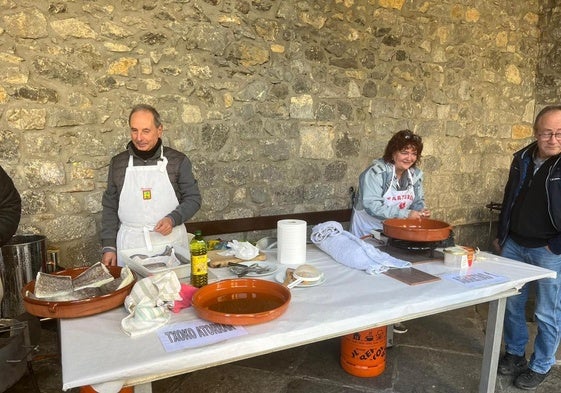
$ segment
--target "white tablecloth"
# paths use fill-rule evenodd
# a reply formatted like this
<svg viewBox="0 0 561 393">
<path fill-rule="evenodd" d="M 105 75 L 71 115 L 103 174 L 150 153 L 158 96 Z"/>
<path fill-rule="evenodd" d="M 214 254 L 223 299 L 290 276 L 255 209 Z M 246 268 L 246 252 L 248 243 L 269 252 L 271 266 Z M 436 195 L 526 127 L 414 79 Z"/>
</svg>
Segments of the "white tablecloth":
<svg viewBox="0 0 561 393">
<path fill-rule="evenodd" d="M 263 324 L 246 326 L 249 334 L 205 347 L 166 353 L 156 333 L 131 339 L 120 330 L 120 322 L 127 314 L 123 307 L 90 317 L 60 320 L 60 335 L 64 389 L 114 381 L 118 384 L 138 384 L 259 355 L 339 336 L 372 327 L 420 317 L 508 296 L 525 283 L 545 277 L 555 276 L 555 272 L 481 252 L 474 267 L 509 278 L 507 282 L 477 289 L 469 289 L 457 283 L 444 279 L 433 282 L 410 286 L 384 275 L 371 275 L 339 264 L 313 245 L 308 245 L 307 262 L 316 266 L 325 273 L 326 281 L 320 286 L 292 289 L 292 300 L 286 312 L 277 319 Z M 416 264 L 415 268 L 437 275 L 452 271 L 440 259 Z M 196 319 L 195 310 L 188 308 L 172 316 L 171 323 Z M 226 268 L 213 271 L 221 278 L 232 277 Z M 269 253 L 269 261 L 275 261 L 275 253 Z M 274 281 L 274 275 L 267 278 Z M 281 270 L 287 267 L 281 264 Z"/>
</svg>

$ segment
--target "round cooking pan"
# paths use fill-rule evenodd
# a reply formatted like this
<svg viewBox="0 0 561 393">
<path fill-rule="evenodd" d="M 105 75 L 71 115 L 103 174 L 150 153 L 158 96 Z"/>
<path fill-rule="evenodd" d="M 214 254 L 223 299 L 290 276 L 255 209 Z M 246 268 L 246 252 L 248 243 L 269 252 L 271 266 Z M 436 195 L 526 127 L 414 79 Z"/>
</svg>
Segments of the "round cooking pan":
<svg viewBox="0 0 561 393">
<path fill-rule="evenodd" d="M 129 294 L 136 281 L 136 275 L 132 272 L 134 279 L 131 283 L 124 287 L 111 293 L 94 297 L 79 300 L 63 301 L 52 301 L 44 300 L 28 296 L 28 292 L 34 293 L 35 284 L 35 280 L 28 283 L 22 288 L 22 294 L 25 308 L 27 312 L 35 316 L 51 318 L 69 318 L 82 317 L 96 314 L 113 309 L 122 305 L 125 299 Z M 88 269 L 88 267 L 80 267 L 76 268 L 72 268 L 53 273 L 57 275 L 68 275 L 74 278 Z M 107 268 L 114 278 L 119 278 L 121 273 L 121 267 L 117 266 L 108 266 Z"/>
<path fill-rule="evenodd" d="M 286 311 L 291 298 L 290 290 L 283 285 L 270 281 L 246 278 L 224 280 L 206 285 L 193 294 L 192 305 L 199 317 L 206 320 L 217 323 L 236 325 L 248 325 L 268 322 L 278 317 Z"/>
<path fill-rule="evenodd" d="M 383 234 L 391 238 L 417 242 L 424 242 L 441 241 L 447 239 L 450 235 L 452 228 L 448 223 L 436 220 L 422 218 L 424 219 L 388 219 L 383 221 Z"/>
</svg>

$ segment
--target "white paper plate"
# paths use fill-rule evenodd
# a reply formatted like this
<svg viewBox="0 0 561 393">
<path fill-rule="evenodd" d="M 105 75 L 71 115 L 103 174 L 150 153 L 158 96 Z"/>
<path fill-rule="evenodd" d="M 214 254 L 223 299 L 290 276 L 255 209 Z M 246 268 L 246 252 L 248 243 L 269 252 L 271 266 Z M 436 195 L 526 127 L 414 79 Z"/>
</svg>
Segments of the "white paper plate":
<svg viewBox="0 0 561 393">
<path fill-rule="evenodd" d="M 279 265 L 277 263 L 265 262 L 245 261 L 247 262 L 242 262 L 238 263 L 240 264 L 248 266 L 255 264 L 256 264 L 260 267 L 265 268 L 269 268 L 269 270 L 263 273 L 250 272 L 243 277 L 258 277 L 270 275 L 274 273 L 279 269 Z M 236 275 L 238 274 L 233 271 L 232 267 L 228 267 L 231 273 L 232 273 Z"/>
<path fill-rule="evenodd" d="M 295 286 L 295 287 L 299 288 L 303 288 L 316 286 L 320 285 L 324 283 L 326 279 L 324 274 L 322 274 L 322 277 L 318 280 L 314 282 L 311 282 L 307 284 L 302 284 L 302 283 Z M 275 275 L 275 280 L 280 283 L 284 283 L 285 276 L 286 274 L 286 270 L 283 270 Z"/>
</svg>

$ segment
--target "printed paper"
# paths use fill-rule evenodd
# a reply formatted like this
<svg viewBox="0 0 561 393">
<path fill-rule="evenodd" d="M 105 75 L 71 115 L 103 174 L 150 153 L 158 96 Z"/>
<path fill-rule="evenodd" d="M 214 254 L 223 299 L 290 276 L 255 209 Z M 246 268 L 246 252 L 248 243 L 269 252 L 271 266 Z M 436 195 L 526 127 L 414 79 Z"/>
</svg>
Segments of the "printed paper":
<svg viewBox="0 0 561 393">
<path fill-rule="evenodd" d="M 444 279 L 450 280 L 461 284 L 467 287 L 472 288 L 476 288 L 506 282 L 508 281 L 508 278 L 503 276 L 497 275 L 493 273 L 487 272 L 480 269 L 472 269 L 474 268 L 463 271 L 458 271 L 454 272 L 445 274 L 441 276 Z"/>
<path fill-rule="evenodd" d="M 243 327 L 209 322 L 199 319 L 193 321 L 181 322 L 165 326 L 158 330 L 158 336 L 167 353 L 187 348 L 194 348 L 208 345 L 247 334 L 247 332 Z"/>
</svg>

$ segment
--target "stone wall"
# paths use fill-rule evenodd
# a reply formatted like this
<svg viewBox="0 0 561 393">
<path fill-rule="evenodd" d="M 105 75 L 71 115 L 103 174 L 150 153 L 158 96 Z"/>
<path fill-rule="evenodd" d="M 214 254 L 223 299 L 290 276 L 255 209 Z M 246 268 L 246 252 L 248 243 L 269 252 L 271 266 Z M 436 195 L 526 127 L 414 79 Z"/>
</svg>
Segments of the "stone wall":
<svg viewBox="0 0 561 393">
<path fill-rule="evenodd" d="M 559 104 L 561 100 L 561 26 L 558 22 L 561 17 L 561 1 L 557 0 L 549 0 L 545 6 L 543 12 L 541 13 L 539 25 L 541 29 L 540 49 L 536 82 L 536 102 L 541 106 L 549 104 Z"/>
<path fill-rule="evenodd" d="M 23 216 L 19 232 L 46 234 L 50 246 L 61 247 L 61 259 L 66 267 L 98 261 L 101 201 L 110 157 L 122 150 L 128 140 L 127 117 L 132 105 L 143 102 L 155 105 L 164 117 L 164 142 L 190 156 L 203 193 L 203 207 L 193 220 L 220 219 L 341 208 L 349 206 L 349 187 L 356 186 L 358 174 L 375 158 L 380 157 L 387 141 L 395 131 L 408 127 L 421 135 L 426 143 L 421 166 L 425 171 L 427 200 L 434 217 L 454 224 L 463 244 L 486 241 L 487 203 L 500 200 L 512 152 L 529 142 L 538 86 L 543 104 L 559 96 L 559 57 L 547 50 L 539 51 L 540 29 L 549 26 L 559 10 L 544 0 L 515 1 L 295 0 L 258 0 L 62 1 L 0 0 L 0 164 L 11 174 L 23 197 Z M 551 29 L 547 47 L 559 41 L 558 30 Z M 480 229 L 461 239 L 462 226 Z M 557 90 L 546 93 L 550 78 L 556 79 Z M 537 64 L 544 73 L 537 79 Z"/>
</svg>

